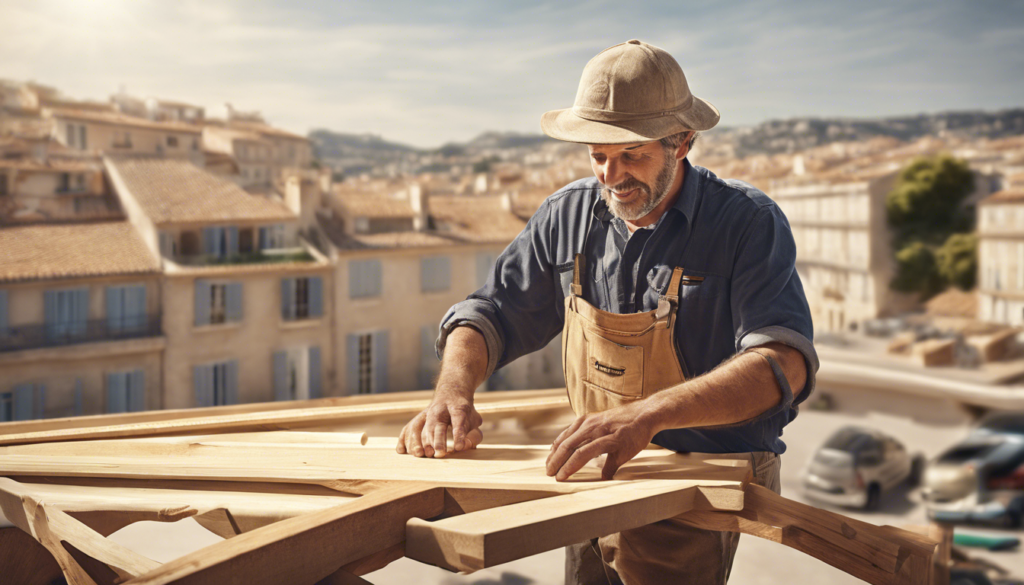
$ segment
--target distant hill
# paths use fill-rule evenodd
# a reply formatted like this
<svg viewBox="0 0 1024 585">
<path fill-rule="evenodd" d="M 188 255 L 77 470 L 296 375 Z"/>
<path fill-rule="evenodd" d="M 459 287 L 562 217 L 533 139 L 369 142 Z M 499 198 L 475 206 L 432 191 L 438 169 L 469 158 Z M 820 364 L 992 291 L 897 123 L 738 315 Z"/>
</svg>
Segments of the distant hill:
<svg viewBox="0 0 1024 585">
<path fill-rule="evenodd" d="M 797 118 L 786 120 L 774 120 L 751 126 L 715 129 L 707 133 L 708 140 L 717 143 L 730 143 L 738 157 L 760 154 L 772 154 L 794 152 L 839 141 L 859 141 L 881 136 L 910 141 L 929 135 L 955 134 L 973 138 L 996 138 L 1024 134 L 1024 109 L 1019 108 L 992 112 L 974 111 L 950 112 L 872 119 L 816 118 Z"/>
</svg>

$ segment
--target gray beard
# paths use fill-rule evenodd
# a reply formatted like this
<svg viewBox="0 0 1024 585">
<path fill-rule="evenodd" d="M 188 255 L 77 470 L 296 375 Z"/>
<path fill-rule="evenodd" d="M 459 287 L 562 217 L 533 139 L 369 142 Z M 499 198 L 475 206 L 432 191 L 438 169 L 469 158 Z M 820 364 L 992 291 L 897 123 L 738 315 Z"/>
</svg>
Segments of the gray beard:
<svg viewBox="0 0 1024 585">
<path fill-rule="evenodd" d="M 666 153 L 666 163 L 655 179 L 653 187 L 632 178 L 610 188 L 606 187 L 602 189 L 601 195 L 611 213 L 615 216 L 626 221 L 633 221 L 641 219 L 651 213 L 669 194 L 669 190 L 676 177 L 677 167 L 675 159 Z M 621 203 L 615 199 L 611 192 L 627 192 L 633 189 L 640 189 L 640 198 L 628 204 Z"/>
</svg>

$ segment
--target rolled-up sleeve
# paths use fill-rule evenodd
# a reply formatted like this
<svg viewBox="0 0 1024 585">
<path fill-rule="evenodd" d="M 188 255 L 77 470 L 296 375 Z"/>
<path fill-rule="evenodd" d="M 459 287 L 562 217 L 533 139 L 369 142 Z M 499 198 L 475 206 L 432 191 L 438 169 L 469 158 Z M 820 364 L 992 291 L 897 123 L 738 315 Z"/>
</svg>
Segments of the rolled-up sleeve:
<svg viewBox="0 0 1024 585">
<path fill-rule="evenodd" d="M 487 377 L 496 369 L 523 355 L 542 348 L 561 331 L 563 319 L 556 304 L 563 297 L 555 287 L 556 276 L 553 266 L 551 214 L 549 202 L 545 201 L 529 221 L 524 229 L 498 258 L 482 288 L 451 308 L 442 320 L 436 346 L 437 355 L 441 359 L 449 333 L 458 326 L 471 326 L 483 334 L 488 350 Z"/>
<path fill-rule="evenodd" d="M 773 342 L 780 343 L 798 350 L 804 356 L 807 372 L 806 384 L 795 398 L 781 368 L 772 360 L 768 360 L 783 392 L 783 401 L 774 408 L 757 418 L 769 417 L 804 401 L 812 393 L 819 364 L 813 344 L 813 326 L 809 308 L 796 268 L 796 247 L 788 222 L 779 208 L 772 203 L 760 208 L 753 217 L 738 248 L 733 272 L 731 304 L 737 353 Z"/>
</svg>

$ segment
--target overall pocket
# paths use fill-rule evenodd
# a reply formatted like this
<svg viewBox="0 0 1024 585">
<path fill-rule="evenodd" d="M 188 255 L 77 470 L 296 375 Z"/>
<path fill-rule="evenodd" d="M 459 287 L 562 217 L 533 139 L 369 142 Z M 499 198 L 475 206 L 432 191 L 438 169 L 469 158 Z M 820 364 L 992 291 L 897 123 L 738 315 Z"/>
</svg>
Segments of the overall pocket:
<svg viewBox="0 0 1024 585">
<path fill-rule="evenodd" d="M 594 387 L 623 397 L 638 399 L 642 397 L 644 368 L 644 348 L 640 346 L 624 346 L 609 340 L 591 331 L 586 331 L 587 358 L 585 380 Z"/>
</svg>

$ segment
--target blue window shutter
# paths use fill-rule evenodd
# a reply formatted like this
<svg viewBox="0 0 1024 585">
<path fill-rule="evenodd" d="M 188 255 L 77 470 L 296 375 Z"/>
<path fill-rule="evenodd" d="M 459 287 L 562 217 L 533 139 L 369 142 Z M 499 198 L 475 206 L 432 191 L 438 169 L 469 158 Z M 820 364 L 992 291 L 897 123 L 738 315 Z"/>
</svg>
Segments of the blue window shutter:
<svg viewBox="0 0 1024 585">
<path fill-rule="evenodd" d="M 206 407 L 213 406 L 213 365 L 198 365 L 193 367 L 194 373 L 194 380 L 195 402 L 196 407 Z"/>
<path fill-rule="evenodd" d="M 388 355 L 389 335 L 387 330 L 383 330 L 374 333 L 373 338 L 373 389 L 374 393 L 388 392 Z"/>
<path fill-rule="evenodd" d="M 353 260 L 349 262 L 349 298 L 368 298 L 380 296 L 381 292 L 382 268 L 381 261 L 377 259 Z"/>
<path fill-rule="evenodd" d="M 209 281 L 200 279 L 195 280 L 195 326 L 210 325 L 211 299 L 211 287 Z"/>
<path fill-rule="evenodd" d="M 22 384 L 14 387 L 14 420 L 18 421 L 23 420 L 32 420 L 33 414 L 35 408 L 34 401 L 34 389 L 32 384 Z"/>
<path fill-rule="evenodd" d="M 8 294 L 6 290 L 0 290 L 0 336 L 6 335 L 9 324 L 8 311 Z"/>
<path fill-rule="evenodd" d="M 226 319 L 230 322 L 238 322 L 242 320 L 243 316 L 243 292 L 242 288 L 243 284 L 240 282 L 228 283 L 225 288 L 226 296 Z"/>
<path fill-rule="evenodd" d="M 309 382 L 309 398 L 313 399 L 322 397 L 321 357 L 320 346 L 314 346 L 309 348 L 308 362 L 309 366 L 308 378 Z"/>
<path fill-rule="evenodd" d="M 127 374 L 128 387 L 127 400 L 127 409 L 131 412 L 137 412 L 146 410 L 145 405 L 145 382 L 144 371 L 140 369 L 132 371 Z"/>
<path fill-rule="evenodd" d="M 239 245 L 239 240 L 238 229 L 236 226 L 227 227 L 227 247 L 226 256 L 233 256 L 238 255 Z"/>
<path fill-rule="evenodd" d="M 435 292 L 444 291 L 450 289 L 450 258 L 443 256 L 421 258 L 421 292 Z"/>
<path fill-rule="evenodd" d="M 217 254 L 218 246 L 219 232 L 218 228 L 208 227 L 203 229 L 203 250 L 204 254 L 214 256 L 219 255 Z"/>
<path fill-rule="evenodd" d="M 360 298 L 364 296 L 362 286 L 363 278 L 363 267 L 364 265 L 362 261 L 352 260 L 348 262 L 349 276 L 349 298 Z"/>
<path fill-rule="evenodd" d="M 72 333 L 75 335 L 85 335 L 89 313 L 89 288 L 81 288 L 72 290 L 73 307 L 72 312 L 73 318 Z"/>
<path fill-rule="evenodd" d="M 121 331 L 125 326 L 125 291 L 124 287 L 118 287 L 108 286 L 105 291 L 106 301 L 107 327 L 109 331 Z"/>
<path fill-rule="evenodd" d="M 144 327 L 147 321 L 146 317 L 147 309 L 146 297 L 147 293 L 146 284 L 125 287 L 125 315 L 128 326 L 134 329 L 138 329 Z"/>
<path fill-rule="evenodd" d="M 273 364 L 273 371 L 274 399 L 277 401 L 291 400 L 293 398 L 290 394 L 288 383 L 287 352 L 282 351 L 274 352 L 272 360 Z"/>
<path fill-rule="evenodd" d="M 268 246 L 268 235 L 266 227 L 260 227 L 258 233 L 258 247 L 260 251 L 265 250 Z"/>
<path fill-rule="evenodd" d="M 83 383 L 80 377 L 75 381 L 74 394 L 74 402 L 73 413 L 75 416 L 79 416 L 83 414 Z"/>
<path fill-rule="evenodd" d="M 57 291 L 44 291 L 44 320 L 47 332 L 47 337 L 51 338 L 57 335 L 61 328 L 59 310 L 59 296 Z"/>
<path fill-rule="evenodd" d="M 354 334 L 349 334 L 346 338 L 346 393 L 350 395 L 358 394 L 359 390 L 359 336 Z"/>
<path fill-rule="evenodd" d="M 323 314 L 323 281 L 321 277 L 308 277 L 309 313 L 310 317 L 321 317 Z"/>
<path fill-rule="evenodd" d="M 239 404 L 239 378 L 238 360 L 231 360 L 225 363 L 226 404 Z"/>
<path fill-rule="evenodd" d="M 115 372 L 107 374 L 107 413 L 122 413 L 128 411 L 127 380 L 127 373 L 123 372 Z"/>
<path fill-rule="evenodd" d="M 295 279 L 291 278 L 283 278 L 281 281 L 281 306 L 283 319 L 288 320 L 295 320 L 294 292 L 295 290 Z"/>
</svg>

